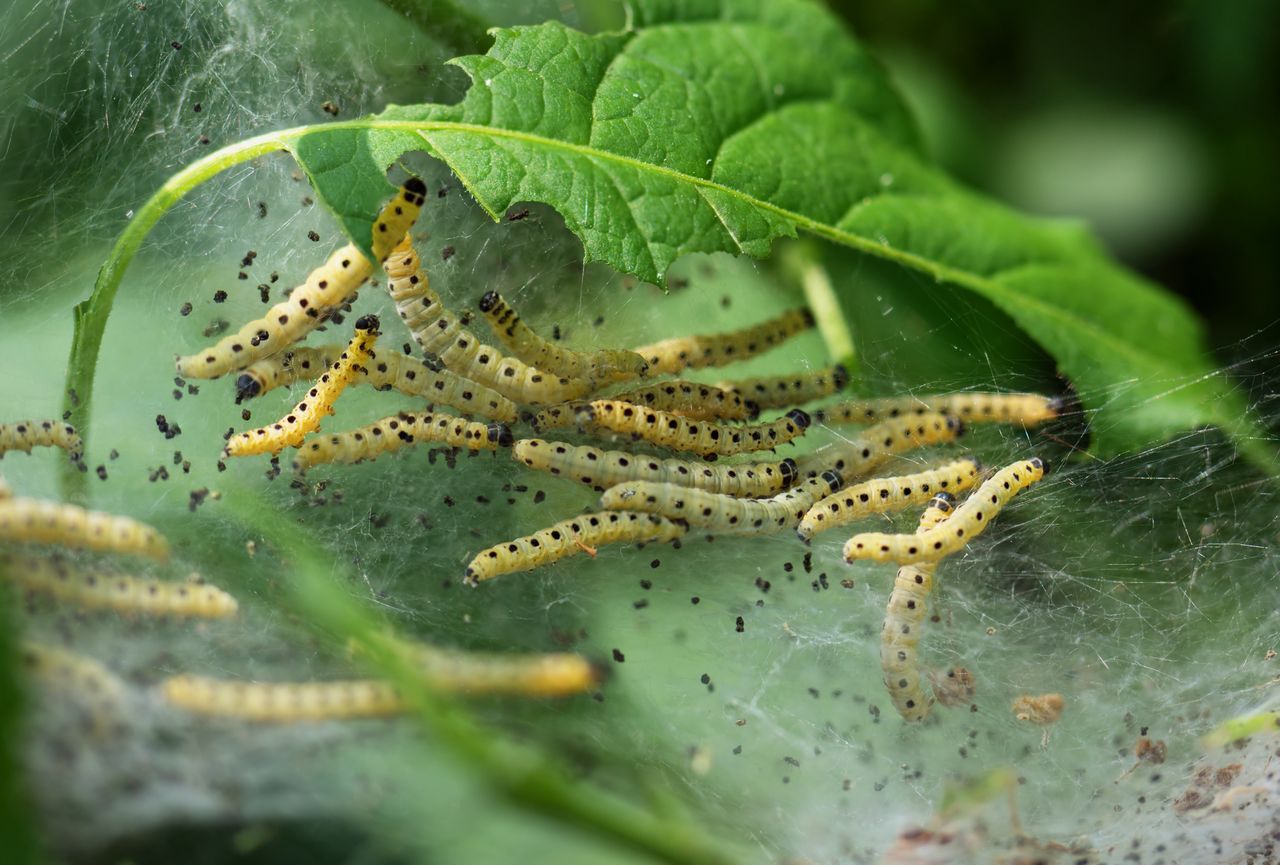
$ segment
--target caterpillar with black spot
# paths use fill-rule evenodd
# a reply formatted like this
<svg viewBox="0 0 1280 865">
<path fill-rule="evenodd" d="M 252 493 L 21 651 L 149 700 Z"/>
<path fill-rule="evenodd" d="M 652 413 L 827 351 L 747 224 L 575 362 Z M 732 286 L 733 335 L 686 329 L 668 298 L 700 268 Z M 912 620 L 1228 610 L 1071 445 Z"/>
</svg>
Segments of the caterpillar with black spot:
<svg viewBox="0 0 1280 865">
<path fill-rule="evenodd" d="M 1032 427 L 1060 417 L 1066 405 L 1065 398 L 1029 393 L 996 393 L 962 392 L 918 397 L 913 396 L 855 400 L 825 407 L 815 412 L 815 417 L 821 422 L 832 424 L 849 424 L 872 423 L 886 419 L 935 412 L 954 415 L 967 422 L 997 422 Z"/>
<path fill-rule="evenodd" d="M 324 265 L 312 272 L 304 283 L 294 289 L 284 301 L 275 305 L 260 319 L 250 322 L 212 347 L 177 360 L 178 374 L 183 377 L 209 379 L 240 369 L 282 350 L 301 339 L 325 321 L 333 312 L 351 299 L 372 273 L 374 266 L 354 243 L 336 251 Z M 387 256 L 395 243 L 408 232 L 415 221 L 425 200 L 426 185 L 418 178 L 409 178 L 375 221 L 372 242 L 375 257 L 380 261 Z"/>
<path fill-rule="evenodd" d="M 677 540 L 688 530 L 685 526 L 655 515 L 607 511 L 600 513 L 590 513 L 557 523 L 536 533 L 496 545 L 482 551 L 472 559 L 465 571 L 465 581 L 472 586 L 505 574 L 530 570 L 584 552 L 594 555 L 596 548 L 605 544 L 663 542 Z"/>
<path fill-rule="evenodd" d="M 238 609 L 237 601 L 227 592 L 201 581 L 172 582 L 80 569 L 63 560 L 24 557 L 4 559 L 0 564 L 0 571 L 16 586 L 29 593 L 48 595 L 59 601 L 87 609 L 109 609 L 117 613 L 217 619 L 235 615 Z"/>
<path fill-rule="evenodd" d="M 33 447 L 57 447 L 65 450 L 73 461 L 79 461 L 83 453 L 83 443 L 75 427 L 60 421 L 48 420 L 26 420 L 0 424 L 0 459 L 6 452 L 17 450 L 29 453 Z"/>
<path fill-rule="evenodd" d="M 789 458 L 776 462 L 728 465 L 672 459 L 663 459 L 620 451 L 534 439 L 524 439 L 514 442 L 512 457 L 529 467 L 581 483 L 600 491 L 617 484 L 632 481 L 666 483 L 739 497 L 760 497 L 772 495 L 791 486 L 796 476 L 795 461 Z"/>
<path fill-rule="evenodd" d="M 20 660 L 25 671 L 37 679 L 70 693 L 98 703 L 117 703 L 124 697 L 126 686 L 119 676 L 93 658 L 71 651 L 24 639 L 20 646 Z"/>
<path fill-rule="evenodd" d="M 980 535 L 1008 501 L 1021 491 L 1037 482 L 1043 477 L 1045 469 L 1043 461 L 1038 456 L 1006 466 L 985 482 L 958 507 L 946 524 L 917 535 L 901 535 L 878 533 L 864 533 L 853 536 L 844 546 L 843 554 L 847 562 L 863 559 L 900 564 L 937 561 L 962 549 L 971 539 Z"/>
<path fill-rule="evenodd" d="M 437 357 L 445 367 L 457 374 L 491 388 L 509 399 L 532 405 L 547 405 L 570 401 L 591 393 L 596 387 L 590 380 L 557 376 L 506 356 L 493 347 L 480 342 L 463 324 L 459 318 L 445 308 L 438 294 L 431 290 L 410 236 L 406 234 L 384 264 L 388 277 L 388 291 L 401 317 L 424 352 L 429 356 Z"/>
<path fill-rule="evenodd" d="M 791 337 L 814 326 L 813 314 L 807 309 L 794 309 L 754 326 L 742 330 L 718 334 L 700 335 L 672 338 L 635 348 L 634 351 L 648 361 L 648 375 L 676 374 L 686 369 L 722 366 L 758 355 L 781 344 Z"/>
<path fill-rule="evenodd" d="M 0 501 L 0 541 L 20 542 L 141 555 L 164 561 L 169 553 L 168 543 L 158 531 L 150 526 L 127 517 L 87 510 L 78 506 L 49 501 L 12 497 Z"/>
<path fill-rule="evenodd" d="M 850 379 L 843 365 L 838 365 L 811 371 L 743 380 L 719 382 L 717 386 L 726 391 L 738 394 L 742 399 L 756 406 L 761 410 L 799 405 L 829 396 L 844 389 Z"/>
<path fill-rule="evenodd" d="M 586 379 L 592 381 L 596 388 L 644 376 L 649 365 L 640 355 L 625 349 L 609 349 L 581 352 L 559 346 L 543 338 L 530 328 L 500 294 L 490 290 L 480 298 L 478 308 L 502 344 L 519 359 L 546 372 L 572 379 Z"/>
<path fill-rule="evenodd" d="M 630 434 L 634 440 L 643 440 L 655 445 L 678 451 L 696 453 L 708 459 L 773 448 L 792 441 L 804 434 L 810 425 L 810 416 L 801 409 L 794 409 L 775 421 L 741 426 L 728 426 L 709 421 L 694 421 L 681 416 L 614 400 L 597 400 L 580 404 L 576 413 L 576 420 L 580 426 L 593 431 L 606 430 L 617 433 Z"/>
<path fill-rule="evenodd" d="M 832 470 L 804 481 L 792 489 L 767 499 L 742 499 L 673 485 L 638 482 L 615 485 L 604 492 L 600 501 L 601 507 L 609 510 L 640 511 L 686 522 L 690 527 L 703 528 L 722 533 L 756 535 L 776 532 L 795 527 L 815 501 L 840 489 L 843 480 L 838 472 Z"/>
<path fill-rule="evenodd" d="M 355 430 L 309 439 L 298 450 L 293 463 L 295 470 L 304 471 L 318 464 L 349 464 L 376 459 L 380 456 L 414 444 L 437 443 L 477 451 L 510 446 L 514 439 L 506 424 L 472 422 L 445 414 L 401 412 Z"/>
<path fill-rule="evenodd" d="M 515 403 L 493 390 L 461 377 L 445 369 L 433 370 L 421 361 L 398 352 L 374 352 L 370 362 L 365 367 L 366 373 L 354 383 L 367 384 L 380 391 L 396 390 L 403 394 L 454 408 L 464 413 L 510 424 L 518 417 Z M 247 367 L 236 380 L 237 402 L 260 396 L 278 387 L 290 385 L 299 380 L 312 381 L 337 360 L 343 351 L 342 346 L 297 347 Z"/>
<path fill-rule="evenodd" d="M 976 484 L 982 469 L 980 463 L 971 456 L 926 471 L 900 476 L 874 479 L 848 487 L 817 502 L 805 515 L 797 527 L 797 535 L 806 543 L 817 533 L 839 527 L 873 514 L 890 512 L 928 501 L 935 493 L 944 492 L 952 494 L 966 490 Z"/>
<path fill-rule="evenodd" d="M 833 442 L 810 453 L 797 456 L 796 461 L 801 477 L 812 477 L 829 468 L 834 468 L 850 479 L 863 475 L 895 455 L 926 446 L 954 442 L 964 434 L 964 425 L 957 417 L 935 413 L 925 414 L 889 420 L 866 429 L 856 438 Z"/>
<path fill-rule="evenodd" d="M 323 418 L 334 413 L 333 405 L 349 383 L 364 374 L 365 367 L 372 359 L 374 346 L 379 334 L 379 321 L 377 316 L 369 315 L 357 320 L 355 327 L 355 334 L 347 348 L 319 378 L 301 402 L 288 414 L 274 424 L 240 433 L 228 440 L 223 454 L 234 457 L 266 453 L 277 454 L 286 447 L 299 447 L 308 434 L 318 429 Z"/>
<path fill-rule="evenodd" d="M 927 604 L 937 566 L 937 562 L 916 562 L 899 567 L 882 628 L 880 655 L 884 681 L 895 709 L 907 722 L 923 721 L 931 712 L 933 698 L 924 691 L 921 679 L 921 669 L 917 651 L 921 630 L 926 619 Z M 949 493 L 939 493 L 931 501 L 919 520 L 917 534 L 922 535 L 945 523 L 954 511 L 954 497 Z"/>
<path fill-rule="evenodd" d="M 636 388 L 612 395 L 609 399 L 676 414 L 694 420 L 754 420 L 759 415 L 759 407 L 745 400 L 738 394 L 705 384 L 681 380 L 672 380 Z M 573 426 L 576 422 L 576 413 L 582 403 L 566 403 L 542 409 L 533 416 L 532 425 L 539 432 Z"/>
</svg>

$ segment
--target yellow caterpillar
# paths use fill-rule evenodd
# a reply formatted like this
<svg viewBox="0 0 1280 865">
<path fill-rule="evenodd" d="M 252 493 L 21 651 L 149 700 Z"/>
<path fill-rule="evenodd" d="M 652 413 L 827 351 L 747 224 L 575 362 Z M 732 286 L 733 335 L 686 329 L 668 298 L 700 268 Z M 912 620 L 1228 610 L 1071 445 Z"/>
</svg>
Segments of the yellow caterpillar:
<svg viewBox="0 0 1280 865">
<path fill-rule="evenodd" d="M 144 555 L 164 561 L 169 553 L 167 541 L 154 528 L 127 517 L 86 510 L 74 505 L 40 500 L 11 497 L 0 501 L 0 541 L 11 541 Z"/>
<path fill-rule="evenodd" d="M 59 447 L 66 451 L 74 462 L 82 457 L 83 449 L 82 440 L 74 427 L 61 421 L 47 420 L 25 420 L 0 424 L 0 459 L 7 451 L 20 450 L 29 453 L 33 447 Z"/>
<path fill-rule="evenodd" d="M 594 555 L 595 548 L 606 544 L 664 542 L 677 539 L 685 533 L 687 527 L 654 515 L 608 511 L 601 513 L 591 513 L 557 523 L 536 533 L 491 547 L 476 555 L 466 569 L 465 580 L 470 586 L 505 574 L 529 570 L 584 552 Z"/>
<path fill-rule="evenodd" d="M 410 237 L 407 233 L 384 264 L 388 277 L 388 290 L 402 319 L 424 352 L 439 359 L 451 371 L 491 388 L 506 397 L 522 403 L 544 405 L 569 401 L 591 393 L 595 385 L 587 379 L 574 379 L 553 375 L 501 354 L 497 349 L 482 343 L 443 304 L 439 296 L 431 290 Z"/>
<path fill-rule="evenodd" d="M 847 401 L 818 410 L 815 415 L 820 422 L 832 424 L 871 423 L 886 419 L 935 412 L 954 415 L 967 422 L 999 422 L 1031 427 L 1059 417 L 1064 409 L 1065 401 L 1062 397 L 1049 397 L 1032 393 L 992 393 L 963 392 L 959 393 L 914 397 L 896 397 Z"/>
<path fill-rule="evenodd" d="M 814 534 L 841 526 L 873 514 L 890 512 L 928 501 L 937 492 L 955 493 L 968 489 L 976 483 L 982 468 L 976 459 L 967 457 L 930 470 L 896 477 L 878 478 L 851 486 L 816 503 L 805 515 L 797 527 L 797 535 L 807 543 Z"/>
<path fill-rule="evenodd" d="M 921 447 L 952 442 L 964 435 L 964 424 L 955 417 L 931 413 L 883 421 L 865 430 L 856 438 L 834 442 L 809 453 L 795 457 L 801 477 L 812 477 L 828 468 L 834 468 L 847 478 L 859 477 L 895 455 Z"/>
<path fill-rule="evenodd" d="M 410 656 L 421 669 L 428 682 L 437 690 L 472 695 L 510 695 L 532 697 L 563 697 L 586 692 L 599 685 L 604 671 L 582 655 L 570 653 L 557 653 L 520 655 L 450 651 L 418 644 L 409 646 Z"/>
<path fill-rule="evenodd" d="M 981 485 L 953 514 L 946 524 L 917 535 L 900 535 L 877 533 L 864 533 L 853 536 L 844 546 L 844 559 L 849 562 L 862 559 L 900 563 L 934 562 L 961 549 L 973 538 L 981 534 L 1006 503 L 1022 490 L 1040 480 L 1044 474 L 1044 463 L 1039 457 L 1034 458 L 1007 466 Z"/>
<path fill-rule="evenodd" d="M 843 366 L 838 364 L 827 368 L 806 372 L 744 380 L 718 382 L 719 388 L 739 395 L 762 410 L 798 405 L 820 399 L 843 390 L 848 382 L 848 374 Z"/>
<path fill-rule="evenodd" d="M 814 502 L 840 488 L 843 480 L 838 472 L 828 471 L 816 478 L 810 478 L 792 489 L 768 499 L 742 499 L 673 485 L 642 482 L 620 484 L 607 489 L 601 499 L 601 507 L 610 510 L 641 511 L 683 521 L 692 527 L 710 529 L 717 532 L 740 534 L 765 534 L 795 527 Z"/>
<path fill-rule="evenodd" d="M 899 569 L 887 607 L 885 620 L 882 628 L 880 657 L 884 680 L 894 706 L 904 719 L 911 722 L 923 721 L 930 713 L 933 701 L 922 686 L 920 665 L 917 650 L 921 630 L 926 619 L 926 608 L 937 566 L 937 562 L 920 562 L 902 565 Z M 923 534 L 944 523 L 953 513 L 954 499 L 949 493 L 940 493 L 931 500 L 919 521 L 917 534 Z"/>
<path fill-rule="evenodd" d="M 776 462 L 728 465 L 672 459 L 663 459 L 626 452 L 534 439 L 522 439 L 514 443 L 512 457 L 529 467 L 585 484 L 601 492 L 610 486 L 630 481 L 646 481 L 666 483 L 739 497 L 772 495 L 789 487 L 796 478 L 795 461 L 789 458 Z"/>
<path fill-rule="evenodd" d="M 632 389 L 610 396 L 609 399 L 676 414 L 692 420 L 747 420 L 757 418 L 760 408 L 745 400 L 738 394 L 708 385 L 682 380 L 671 380 Z M 536 413 L 532 421 L 533 428 L 540 432 L 573 426 L 582 403 L 565 403 L 543 409 Z"/>
<path fill-rule="evenodd" d="M 579 405 L 576 416 L 578 424 L 593 430 L 603 429 L 619 433 L 629 434 L 634 438 L 674 450 L 699 454 L 708 459 L 741 453 L 775 448 L 804 434 L 810 424 L 810 416 L 801 409 L 794 409 L 775 421 L 744 426 L 728 426 L 709 421 L 695 421 L 663 411 L 645 408 L 614 400 L 597 400 Z"/>
<path fill-rule="evenodd" d="M 351 298 L 372 273 L 374 265 L 352 243 L 336 251 L 324 265 L 311 273 L 304 284 L 295 288 L 285 301 L 275 305 L 260 319 L 250 322 L 212 347 L 177 360 L 178 375 L 189 378 L 215 378 L 277 353 L 301 339 L 321 324 L 339 307 Z M 426 185 L 418 178 L 409 178 L 375 221 L 372 242 L 373 251 L 380 261 L 388 255 L 395 242 L 406 234 L 416 219 L 425 200 Z"/>
<path fill-rule="evenodd" d="M 293 464 L 295 469 L 302 471 L 321 463 L 348 464 L 375 459 L 379 456 L 414 444 L 434 442 L 473 450 L 494 450 L 511 445 L 513 439 L 510 429 L 504 424 L 470 422 L 450 415 L 403 412 L 351 431 L 308 439 L 298 451 Z"/>
<path fill-rule="evenodd" d="M 274 424 L 237 434 L 229 440 L 224 450 L 225 455 L 235 457 L 266 453 L 277 454 L 286 447 L 299 447 L 307 435 L 317 429 L 324 417 L 334 413 L 333 404 L 349 383 L 364 372 L 364 365 L 371 361 L 374 343 L 379 335 L 379 319 L 370 314 L 358 320 L 355 327 L 356 333 L 348 347 L 320 378 L 289 414 Z"/>
<path fill-rule="evenodd" d="M 367 374 L 356 381 L 383 391 L 394 389 L 409 396 L 422 398 L 434 404 L 446 405 L 468 414 L 509 423 L 517 419 L 516 405 L 497 392 L 443 369 L 433 370 L 421 361 L 398 352 L 374 352 L 370 362 L 365 367 Z M 259 396 L 275 388 L 292 384 L 299 380 L 313 381 L 339 358 L 344 348 L 337 346 L 298 347 L 258 362 L 245 369 L 236 381 L 237 402 Z"/>
<path fill-rule="evenodd" d="M 23 666 L 29 674 L 61 689 L 86 698 L 93 702 L 118 702 L 125 694 L 125 683 L 114 673 L 97 661 L 81 654 L 24 639 L 21 644 L 20 655 Z"/>
<path fill-rule="evenodd" d="M 489 291 L 479 301 L 478 308 L 502 344 L 519 359 L 546 372 L 572 379 L 578 378 L 590 380 L 598 387 L 646 375 L 648 365 L 640 355 L 626 349 L 580 352 L 558 346 L 544 339 L 526 325 L 512 307 L 497 292 Z"/>
<path fill-rule="evenodd" d="M 236 600 L 222 589 L 200 582 L 171 582 L 79 569 L 60 559 L 9 558 L 2 561 L 1 569 L 15 585 L 28 592 L 50 595 L 55 599 L 88 609 L 110 609 L 118 613 L 201 618 L 222 618 L 234 615 L 239 607 Z"/>
<path fill-rule="evenodd" d="M 635 348 L 635 352 L 643 357 L 649 364 L 648 375 L 675 374 L 687 369 L 721 366 L 755 356 L 776 347 L 792 336 L 813 326 L 814 319 L 809 309 L 796 309 L 752 327 L 727 333 L 672 338 Z"/>
</svg>

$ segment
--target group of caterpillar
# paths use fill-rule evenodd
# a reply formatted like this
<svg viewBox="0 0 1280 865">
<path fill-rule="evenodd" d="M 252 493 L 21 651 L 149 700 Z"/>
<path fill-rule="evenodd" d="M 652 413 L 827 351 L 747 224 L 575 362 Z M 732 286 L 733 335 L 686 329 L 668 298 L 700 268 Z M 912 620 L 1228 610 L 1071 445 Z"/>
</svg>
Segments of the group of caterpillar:
<svg viewBox="0 0 1280 865">
<path fill-rule="evenodd" d="M 18 450 L 29 453 L 33 447 L 57 447 L 65 450 L 73 461 L 78 461 L 84 452 L 81 438 L 73 426 L 60 421 L 50 420 L 26 420 L 9 423 L 0 423 L 0 459 L 8 451 Z"/>
<path fill-rule="evenodd" d="M 663 411 L 692 420 L 712 421 L 739 420 L 753 420 L 759 415 L 759 407 L 743 398 L 737 393 L 708 385 L 680 380 L 671 380 L 628 390 L 611 396 L 610 400 L 643 408 Z M 543 432 L 575 425 L 582 403 L 565 403 L 542 409 L 535 414 L 531 422 L 536 431 Z"/>
<path fill-rule="evenodd" d="M 700 454 L 707 459 L 772 448 L 791 441 L 804 434 L 810 425 L 810 416 L 801 409 L 794 409 L 775 421 L 740 427 L 729 426 L 709 421 L 697 421 L 655 409 L 649 409 L 616 400 L 597 400 L 580 405 L 576 414 L 578 423 L 585 428 L 627 434 L 655 445 L 678 451 Z"/>
<path fill-rule="evenodd" d="M 222 589 L 199 581 L 172 582 L 80 569 L 63 560 L 24 557 L 0 559 L 0 571 L 18 588 L 31 593 L 48 595 L 59 601 L 87 609 L 106 609 L 125 614 L 203 618 L 222 618 L 234 615 L 239 607 L 236 600 Z"/>
</svg>

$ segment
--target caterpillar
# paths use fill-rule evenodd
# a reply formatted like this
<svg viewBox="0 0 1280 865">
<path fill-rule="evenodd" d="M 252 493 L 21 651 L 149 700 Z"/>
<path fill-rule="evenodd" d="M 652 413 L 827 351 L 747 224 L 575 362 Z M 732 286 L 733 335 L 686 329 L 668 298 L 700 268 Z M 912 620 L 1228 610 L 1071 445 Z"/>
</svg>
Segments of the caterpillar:
<svg viewBox="0 0 1280 865">
<path fill-rule="evenodd" d="M 224 451 L 224 455 L 235 457 L 266 453 L 277 454 L 286 447 L 299 447 L 308 433 L 316 430 L 325 416 L 334 413 L 333 404 L 349 383 L 364 372 L 364 367 L 373 357 L 372 351 L 379 333 L 379 321 L 376 315 L 367 315 L 358 320 L 355 326 L 356 333 L 347 348 L 319 379 L 292 411 L 279 421 L 268 426 L 240 433 L 229 439 Z"/>
<path fill-rule="evenodd" d="M 1007 466 L 985 482 L 957 508 L 947 524 L 918 535 L 899 535 L 876 533 L 864 533 L 853 536 L 844 546 L 843 554 L 847 562 L 864 559 L 895 562 L 899 564 L 936 561 L 961 549 L 973 538 L 981 534 L 1006 503 L 1022 490 L 1043 478 L 1045 469 L 1043 461 L 1036 457 Z"/>
<path fill-rule="evenodd" d="M 691 527 L 710 529 L 719 532 L 741 534 L 764 534 L 795 527 L 815 501 L 839 489 L 842 485 L 841 475 L 833 469 L 816 478 L 808 479 L 792 489 L 768 499 L 743 499 L 666 484 L 639 482 L 616 485 L 605 491 L 599 504 L 607 510 L 640 511 L 686 522 Z"/>
<path fill-rule="evenodd" d="M 110 609 L 118 613 L 201 618 L 222 618 L 234 615 L 239 607 L 236 600 L 223 590 L 200 581 L 170 582 L 78 569 L 59 559 L 9 558 L 0 562 L 0 569 L 15 585 L 28 592 L 49 595 L 58 600 L 88 609 Z"/>
<path fill-rule="evenodd" d="M 899 568 L 888 603 L 881 634 L 880 658 L 884 681 L 894 707 L 905 720 L 912 722 L 923 721 L 930 713 L 934 699 L 923 690 L 917 649 L 921 629 L 926 619 L 926 606 L 933 584 L 936 562 L 920 562 L 903 565 Z M 945 491 L 933 497 L 919 520 L 917 534 L 923 534 L 942 524 L 952 515 L 955 498 Z"/>
<path fill-rule="evenodd" d="M 434 404 L 446 405 L 468 414 L 509 423 L 517 420 L 516 404 L 497 392 L 443 369 L 433 370 L 421 361 L 398 352 L 376 352 L 365 368 L 367 374 L 358 380 L 382 391 L 394 389 L 408 396 L 425 399 Z M 275 388 L 292 384 L 299 380 L 313 381 L 339 358 L 343 348 L 331 346 L 299 347 L 257 362 L 244 370 L 235 382 L 237 402 L 259 396 Z"/>
<path fill-rule="evenodd" d="M 736 393 L 700 383 L 681 380 L 671 380 L 633 389 L 612 395 L 609 399 L 677 414 L 692 420 L 753 420 L 759 415 L 759 408 Z M 536 431 L 542 432 L 574 425 L 581 403 L 565 403 L 542 409 L 533 416 L 532 425 Z"/>
<path fill-rule="evenodd" d="M 577 399 L 593 391 L 595 386 L 590 380 L 556 376 L 503 355 L 493 347 L 483 344 L 462 324 L 461 320 L 445 308 L 438 294 L 431 290 L 410 237 L 407 233 L 384 264 L 388 277 L 388 291 L 401 317 L 426 355 L 438 357 L 444 366 L 457 374 L 491 388 L 509 399 L 533 405 L 548 405 Z"/>
<path fill-rule="evenodd" d="M 838 364 L 833 366 L 812 371 L 744 380 L 719 382 L 717 387 L 737 395 L 761 409 L 781 408 L 814 401 L 843 390 L 849 379 L 846 369 Z"/>
<path fill-rule="evenodd" d="M 12 497 L 12 493 L 11 490 L 5 481 L 3 477 L 0 477 L 0 502 L 1 502 Z"/>
<path fill-rule="evenodd" d="M 478 308 L 502 344 L 519 359 L 546 372 L 568 378 L 586 378 L 598 387 L 643 376 L 647 373 L 648 364 L 640 355 L 625 349 L 580 352 L 558 346 L 540 336 L 530 328 L 500 294 L 491 290 L 481 297 Z"/>
<path fill-rule="evenodd" d="M 20 659 L 25 670 L 34 677 L 67 691 L 95 702 L 116 703 L 124 697 L 126 687 L 120 677 L 96 660 L 81 654 L 24 639 L 20 646 Z"/>
<path fill-rule="evenodd" d="M 29 453 L 33 447 L 59 447 L 66 451 L 73 461 L 79 461 L 83 453 L 83 446 L 81 438 L 74 427 L 61 421 L 47 420 L 26 420 L 0 424 L 0 459 L 8 451 L 18 450 Z"/>
<path fill-rule="evenodd" d="M 936 492 L 956 493 L 970 488 L 976 483 L 981 471 L 981 464 L 970 456 L 926 471 L 900 476 L 874 479 L 849 487 L 818 502 L 807 512 L 797 527 L 797 535 L 807 543 L 814 534 L 844 525 L 872 514 L 894 511 L 927 501 Z"/>
<path fill-rule="evenodd" d="M 301 339 L 325 321 L 335 309 L 351 298 L 373 271 L 373 265 L 353 243 L 336 251 L 323 266 L 313 271 L 304 283 L 293 290 L 286 300 L 273 306 L 263 318 L 250 322 L 212 347 L 177 360 L 178 375 L 188 378 L 216 378 L 274 354 Z M 372 242 L 373 251 L 379 260 L 385 258 L 396 241 L 406 234 L 416 219 L 425 200 L 426 186 L 419 178 L 409 178 L 375 221 Z"/>
<path fill-rule="evenodd" d="M 610 486 L 630 481 L 647 481 L 671 484 L 739 497 L 756 497 L 772 495 L 789 487 L 796 478 L 795 461 L 789 458 L 776 462 L 730 465 L 701 463 L 675 459 L 662 459 L 620 451 L 534 439 L 522 439 L 514 443 L 512 457 L 527 466 L 585 484 L 601 492 Z"/>
<path fill-rule="evenodd" d="M 849 401 L 820 409 L 814 413 L 821 422 L 833 424 L 872 423 L 885 419 L 936 412 L 954 415 L 967 422 L 999 422 L 1031 427 L 1059 417 L 1066 405 L 1064 397 L 1049 397 L 1032 393 L 994 393 L 962 392 L 958 393 L 915 397 L 911 396 Z"/>
<path fill-rule="evenodd" d="M 712 335 L 700 335 L 672 338 L 633 349 L 649 363 L 649 375 L 675 374 L 687 369 L 721 366 L 760 354 L 779 345 L 792 336 L 812 327 L 814 323 L 813 314 L 807 309 L 795 309 L 754 326 L 742 330 Z"/>
<path fill-rule="evenodd" d="M 725 426 L 708 421 L 696 421 L 655 409 L 649 409 L 616 400 L 597 400 L 579 405 L 576 414 L 577 422 L 583 427 L 631 434 L 632 438 L 679 451 L 697 453 L 708 459 L 722 456 L 773 448 L 802 436 L 810 425 L 810 416 L 802 410 L 794 409 L 775 421 L 740 427 Z"/>
<path fill-rule="evenodd" d="M 401 412 L 352 431 L 309 439 L 299 449 L 292 465 L 300 472 L 320 463 L 349 464 L 369 460 L 412 444 L 435 442 L 476 451 L 511 446 L 513 439 L 510 429 L 502 423 L 478 423 L 443 414 Z"/>
<path fill-rule="evenodd" d="M 127 517 L 86 510 L 74 505 L 40 500 L 12 497 L 0 501 L 0 541 L 11 541 L 144 555 L 163 561 L 167 559 L 169 551 L 167 542 L 156 529 Z"/>
<path fill-rule="evenodd" d="M 957 418 L 934 413 L 884 421 L 866 429 L 856 438 L 837 441 L 795 458 L 801 477 L 811 477 L 828 468 L 834 468 L 850 479 L 860 476 L 886 461 L 892 456 L 921 447 L 952 442 L 964 435 L 964 424 Z"/>
<path fill-rule="evenodd" d="M 438 690 L 471 695 L 510 695 L 532 697 L 563 697 L 585 692 L 597 686 L 603 677 L 603 670 L 584 656 L 572 653 L 555 653 L 519 655 L 449 651 L 419 644 L 409 646 L 410 657 L 430 684 Z"/>
<path fill-rule="evenodd" d="M 465 570 L 465 581 L 472 586 L 505 574 L 530 570 L 606 544 L 664 542 L 677 539 L 687 531 L 685 526 L 655 515 L 606 511 L 601 513 L 590 513 L 557 523 L 531 535 L 493 546 L 477 554 Z"/>
</svg>

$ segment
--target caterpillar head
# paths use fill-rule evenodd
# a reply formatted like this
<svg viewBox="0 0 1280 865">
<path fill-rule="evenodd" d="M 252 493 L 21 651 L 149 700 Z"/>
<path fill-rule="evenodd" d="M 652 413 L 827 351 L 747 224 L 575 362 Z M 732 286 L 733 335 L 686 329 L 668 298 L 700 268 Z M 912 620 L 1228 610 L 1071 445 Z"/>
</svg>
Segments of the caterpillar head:
<svg viewBox="0 0 1280 865">
<path fill-rule="evenodd" d="M 801 429 L 806 429 L 811 425 L 812 421 L 810 415 L 802 409 L 793 409 L 787 413 L 786 417 L 789 419 Z"/>
</svg>

